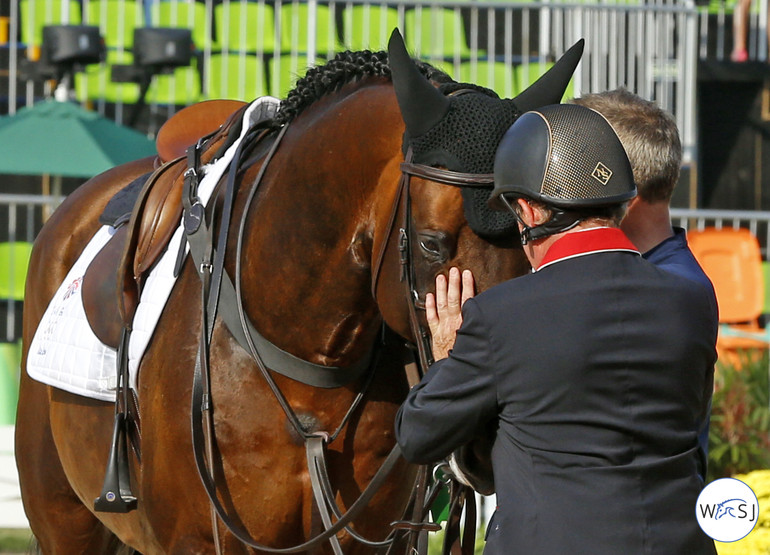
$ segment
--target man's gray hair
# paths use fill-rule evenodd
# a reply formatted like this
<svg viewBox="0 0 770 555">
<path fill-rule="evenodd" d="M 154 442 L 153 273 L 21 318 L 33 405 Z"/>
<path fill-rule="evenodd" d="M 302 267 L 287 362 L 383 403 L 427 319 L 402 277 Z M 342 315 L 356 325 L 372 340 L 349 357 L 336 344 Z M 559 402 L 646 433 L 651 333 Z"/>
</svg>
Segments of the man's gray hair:
<svg viewBox="0 0 770 555">
<path fill-rule="evenodd" d="M 679 178 L 682 155 L 682 149 L 677 126 L 673 116 L 656 105 L 623 88 L 587 95 L 574 99 L 570 102 L 593 109 L 602 114 L 611 124 L 618 136 L 630 160 L 639 197 L 646 202 L 670 201 L 672 195 Z"/>
</svg>

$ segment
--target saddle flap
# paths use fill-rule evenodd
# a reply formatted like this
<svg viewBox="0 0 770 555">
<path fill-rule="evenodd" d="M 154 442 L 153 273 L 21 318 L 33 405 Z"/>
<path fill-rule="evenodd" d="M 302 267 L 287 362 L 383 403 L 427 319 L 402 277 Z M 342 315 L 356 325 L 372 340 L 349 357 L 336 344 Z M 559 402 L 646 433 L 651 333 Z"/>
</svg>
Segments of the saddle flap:
<svg viewBox="0 0 770 555">
<path fill-rule="evenodd" d="M 83 279 L 82 290 L 83 308 L 88 322 L 95 336 L 104 344 L 117 349 L 124 326 L 130 326 L 131 320 L 138 304 L 138 288 L 130 275 L 122 270 L 121 264 L 128 234 L 126 226 L 121 226 L 88 266 Z"/>
<path fill-rule="evenodd" d="M 133 277 L 138 280 L 152 265 L 164 251 L 171 237 L 180 223 L 182 214 L 182 196 L 184 180 L 183 174 L 186 167 L 185 158 L 180 158 L 166 165 L 165 170 L 154 179 L 150 180 L 148 189 L 135 213 L 137 222 L 133 222 L 136 235 L 136 249 L 133 255 Z"/>
</svg>

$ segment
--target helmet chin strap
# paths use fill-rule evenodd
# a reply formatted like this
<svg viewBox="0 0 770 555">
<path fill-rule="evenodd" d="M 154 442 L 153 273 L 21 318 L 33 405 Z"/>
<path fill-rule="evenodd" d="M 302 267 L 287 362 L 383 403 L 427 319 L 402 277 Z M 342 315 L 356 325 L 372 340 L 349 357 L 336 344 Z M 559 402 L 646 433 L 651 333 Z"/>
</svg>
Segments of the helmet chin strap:
<svg viewBox="0 0 770 555">
<path fill-rule="evenodd" d="M 503 195 L 502 199 L 522 228 L 520 234 L 521 244 L 525 245 L 532 241 L 536 240 L 572 229 L 583 220 L 584 215 L 574 211 L 567 211 L 554 207 L 550 207 L 552 212 L 552 217 L 546 222 L 537 226 L 531 227 L 526 224 L 514 208 L 511 202 Z"/>
</svg>

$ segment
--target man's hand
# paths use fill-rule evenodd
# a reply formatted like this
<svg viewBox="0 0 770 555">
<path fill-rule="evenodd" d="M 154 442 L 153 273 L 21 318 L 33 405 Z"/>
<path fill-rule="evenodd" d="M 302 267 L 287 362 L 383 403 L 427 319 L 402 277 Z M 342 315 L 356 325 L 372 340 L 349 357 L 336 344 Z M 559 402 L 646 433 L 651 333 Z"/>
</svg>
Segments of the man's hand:
<svg viewBox="0 0 770 555">
<path fill-rule="evenodd" d="M 425 301 L 427 321 L 431 332 L 433 356 L 435 360 L 446 358 L 455 341 L 457 331 L 462 323 L 462 317 L 461 308 L 465 301 L 474 296 L 474 279 L 470 270 L 464 270 L 461 274 L 458 268 L 454 267 L 450 269 L 448 278 L 441 274 L 436 277 L 436 294 L 428 293 Z"/>
</svg>

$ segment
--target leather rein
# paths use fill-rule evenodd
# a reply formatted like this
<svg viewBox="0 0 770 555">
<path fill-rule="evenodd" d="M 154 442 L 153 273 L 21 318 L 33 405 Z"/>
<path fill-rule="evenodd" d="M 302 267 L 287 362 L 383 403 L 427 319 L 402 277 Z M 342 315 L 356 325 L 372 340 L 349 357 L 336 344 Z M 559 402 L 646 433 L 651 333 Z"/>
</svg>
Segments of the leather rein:
<svg viewBox="0 0 770 555">
<path fill-rule="evenodd" d="M 399 530 L 411 532 L 409 549 L 416 552 L 417 538 L 441 527 L 426 522 L 429 509 L 441 489 L 450 479 L 438 480 L 428 492 L 427 467 L 420 468 L 411 501 L 411 519 L 392 523 L 393 530 L 384 541 L 371 541 L 362 537 L 348 526 L 365 508 L 400 459 L 401 452 L 397 443 L 357 500 L 343 513 L 337 505 L 326 467 L 326 446 L 338 436 L 366 394 L 381 354 L 380 342 L 361 360 L 346 368 L 327 367 L 301 360 L 275 346 L 257 332 L 244 312 L 242 299 L 241 266 L 244 231 L 249 210 L 264 175 L 288 127 L 284 125 L 274 139 L 250 190 L 238 229 L 234 285 L 224 269 L 224 260 L 236 190 L 236 177 L 245 153 L 245 144 L 255 145 L 271 133 L 268 125 L 259 121 L 243 137 L 229 167 L 223 198 L 218 235 L 208 226 L 206 210 L 197 195 L 200 167 L 200 155 L 209 136 L 204 137 L 188 149 L 183 198 L 185 232 L 191 254 L 201 281 L 201 328 L 192 389 L 191 414 L 192 443 L 198 472 L 210 502 L 215 546 L 220 553 L 217 519 L 244 545 L 270 553 L 293 553 L 310 550 L 329 540 L 335 555 L 343 555 L 337 535 L 343 529 L 358 541 L 372 547 L 393 547 Z M 238 342 L 252 357 L 297 434 L 304 439 L 313 493 L 325 530 L 302 544 L 286 548 L 274 548 L 259 543 L 228 513 L 218 498 L 216 481 L 213 475 L 215 436 L 210 381 L 209 350 L 218 313 Z M 411 163 L 411 149 L 401 167 L 402 173 L 381 249 L 375 256 L 372 274 L 372 289 L 375 299 L 379 273 L 398 215 L 402 215 L 398 243 L 401 267 L 401 279 L 405 284 L 410 323 L 418 354 L 417 369 L 407 373 L 412 386 L 432 362 L 429 334 L 417 316 L 417 291 L 410 242 L 411 228 L 410 175 L 453 186 L 491 186 L 492 175 L 467 174 Z M 271 375 L 271 370 L 316 387 L 334 388 L 360 379 L 359 391 L 333 433 L 306 430 Z M 466 547 L 467 531 L 462 553 L 473 553 L 473 540 Z M 473 496 L 463 492 L 466 501 L 473 502 Z"/>
</svg>

